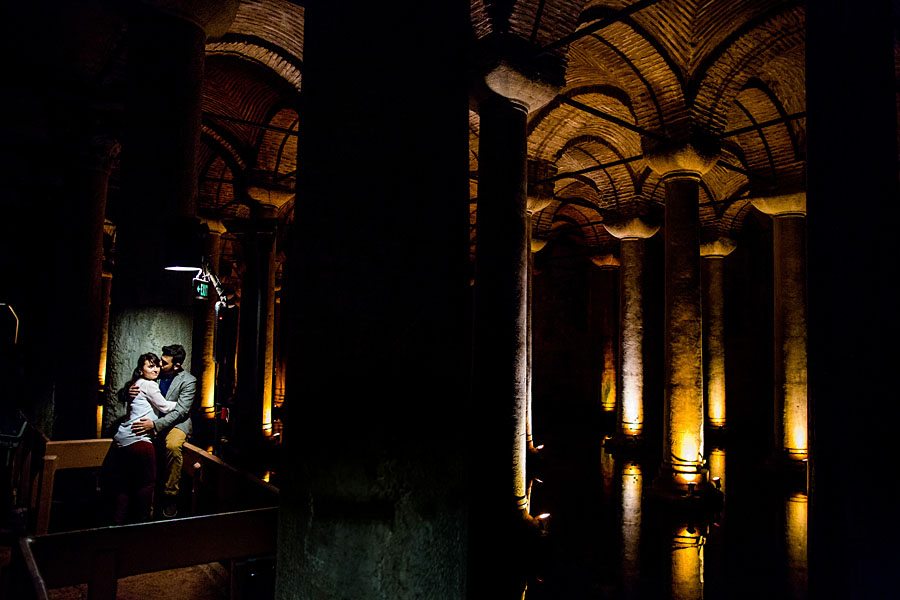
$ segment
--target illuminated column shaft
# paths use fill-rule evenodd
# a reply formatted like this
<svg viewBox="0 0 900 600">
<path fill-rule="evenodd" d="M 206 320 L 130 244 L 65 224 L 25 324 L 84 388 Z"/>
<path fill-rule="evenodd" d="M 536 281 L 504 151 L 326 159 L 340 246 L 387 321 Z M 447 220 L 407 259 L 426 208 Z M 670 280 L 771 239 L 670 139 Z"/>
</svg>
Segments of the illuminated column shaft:
<svg viewBox="0 0 900 600">
<path fill-rule="evenodd" d="M 776 453 L 796 461 L 808 458 L 807 413 L 807 320 L 805 234 L 805 193 L 773 197 L 756 199 L 752 202 L 756 208 L 773 217 L 774 264 L 775 424 Z"/>
<path fill-rule="evenodd" d="M 194 362 L 195 366 L 193 373 L 198 380 L 199 386 L 197 403 L 199 416 L 212 419 L 215 415 L 216 367 L 214 359 L 216 324 L 215 304 L 218 300 L 217 292 L 210 286 L 208 301 L 198 305 L 198 309 L 201 313 L 195 317 L 195 328 L 200 330 L 197 334 L 200 342 L 198 346 L 199 353 Z M 210 230 L 205 240 L 204 252 L 215 272 L 219 273 L 219 261 L 221 250 L 221 236 L 223 229 L 219 223 L 213 222 L 206 222 Z"/>
<path fill-rule="evenodd" d="M 638 437 L 642 434 L 644 421 L 643 392 L 644 371 L 643 356 L 643 325 L 644 319 L 643 280 L 645 240 L 655 234 L 660 227 L 635 218 L 617 225 L 605 224 L 606 229 L 620 240 L 619 297 L 619 339 L 620 351 L 619 364 L 619 400 L 617 426 L 617 434 L 630 437 Z"/>
<path fill-rule="evenodd" d="M 524 513 L 526 505 L 525 491 L 527 368 L 527 286 L 528 250 L 527 246 L 525 124 L 528 109 L 521 104 L 496 95 L 481 103 L 480 172 L 477 229 L 474 329 L 474 361 L 476 396 L 484 412 L 479 417 L 492 424 L 490 436 L 505 442 L 485 444 L 490 455 L 484 457 L 487 478 L 492 480 L 491 486 L 504 485 L 506 492 L 483 490 L 488 503 L 500 502 L 516 512 Z"/>
<path fill-rule="evenodd" d="M 724 257 L 732 251 L 735 246 L 727 240 L 721 239 L 714 242 L 701 245 L 701 265 L 703 325 L 704 402 L 706 407 L 707 425 L 714 428 L 726 427 L 725 350 L 724 327 Z"/>
<path fill-rule="evenodd" d="M 532 367 L 533 361 L 533 287 L 534 265 L 534 254 L 542 249 L 546 244 L 546 240 L 531 239 L 531 213 L 527 213 L 528 217 L 526 228 L 528 237 L 527 246 L 529 248 L 528 257 L 527 288 L 527 360 L 526 385 L 527 392 L 526 411 L 526 442 L 529 450 L 534 450 L 533 437 Z"/>
<path fill-rule="evenodd" d="M 273 422 L 272 413 L 274 394 L 275 360 L 275 304 L 276 296 L 275 292 L 276 276 L 276 250 L 274 242 L 269 252 L 268 263 L 268 276 L 267 287 L 268 291 L 266 313 L 266 341 L 264 362 L 263 401 L 263 429 L 268 436 L 272 433 Z"/>
<path fill-rule="evenodd" d="M 241 295 L 237 368 L 237 401 L 232 410 L 233 445 L 229 447 L 230 457 L 240 463 L 251 460 L 256 446 L 261 440 L 265 409 L 266 356 L 271 341 L 267 338 L 270 298 L 275 292 L 269 287 L 275 223 L 269 212 L 263 212 L 248 223 L 249 230 L 240 233 L 245 262 L 245 269 L 241 286 Z"/>
<path fill-rule="evenodd" d="M 702 463 L 703 447 L 702 327 L 700 290 L 699 219 L 698 197 L 699 191 L 699 176 L 680 174 L 666 177 L 665 236 L 665 390 L 663 467 L 678 473 L 696 473 Z"/>
<path fill-rule="evenodd" d="M 557 173 L 557 167 L 547 161 L 529 159 L 526 165 L 527 173 L 526 190 L 526 245 L 528 258 L 527 271 L 527 322 L 527 330 L 526 338 L 527 348 L 526 387 L 526 444 L 528 450 L 535 450 L 533 440 L 532 381 L 533 347 L 533 327 L 532 323 L 533 307 L 533 291 L 534 255 L 546 246 L 546 240 L 532 238 L 533 216 L 548 206 L 553 200 L 555 187 L 551 177 Z"/>
<path fill-rule="evenodd" d="M 599 315 L 597 327 L 593 334 L 597 336 L 597 347 L 600 361 L 599 388 L 597 398 L 603 412 L 614 412 L 617 406 L 617 376 L 615 347 L 617 342 L 615 332 L 618 307 L 616 288 L 618 281 L 619 260 L 613 255 L 598 255 L 592 257 L 592 263 L 601 270 L 593 275 L 596 280 L 592 287 L 591 309 Z"/>
</svg>

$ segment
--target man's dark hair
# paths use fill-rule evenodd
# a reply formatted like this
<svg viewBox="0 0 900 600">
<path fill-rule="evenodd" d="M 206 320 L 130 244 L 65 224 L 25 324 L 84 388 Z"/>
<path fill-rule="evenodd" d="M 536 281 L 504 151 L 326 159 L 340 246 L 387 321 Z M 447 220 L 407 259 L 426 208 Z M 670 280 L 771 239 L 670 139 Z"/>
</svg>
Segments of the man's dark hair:
<svg viewBox="0 0 900 600">
<path fill-rule="evenodd" d="M 162 347 L 162 355 L 171 356 L 175 364 L 183 365 L 186 358 L 186 352 L 183 346 L 178 344 L 175 344 Z"/>
</svg>

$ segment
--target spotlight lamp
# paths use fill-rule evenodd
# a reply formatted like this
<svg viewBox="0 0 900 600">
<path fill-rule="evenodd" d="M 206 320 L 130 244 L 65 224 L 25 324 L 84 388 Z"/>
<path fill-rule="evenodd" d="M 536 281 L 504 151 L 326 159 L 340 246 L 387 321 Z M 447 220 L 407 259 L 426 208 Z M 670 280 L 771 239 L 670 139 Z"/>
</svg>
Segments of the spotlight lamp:
<svg viewBox="0 0 900 600">
<path fill-rule="evenodd" d="M 209 287 L 211 284 L 217 293 L 216 312 L 218 313 L 220 309 L 228 307 L 228 297 L 225 292 L 224 288 L 208 259 L 205 255 L 201 255 L 199 262 L 199 266 L 188 264 L 177 264 L 165 267 L 165 270 L 181 272 L 196 272 L 192 281 L 195 298 L 203 300 L 209 299 Z M 192 263 L 196 261 L 182 261 L 185 263 Z"/>
</svg>

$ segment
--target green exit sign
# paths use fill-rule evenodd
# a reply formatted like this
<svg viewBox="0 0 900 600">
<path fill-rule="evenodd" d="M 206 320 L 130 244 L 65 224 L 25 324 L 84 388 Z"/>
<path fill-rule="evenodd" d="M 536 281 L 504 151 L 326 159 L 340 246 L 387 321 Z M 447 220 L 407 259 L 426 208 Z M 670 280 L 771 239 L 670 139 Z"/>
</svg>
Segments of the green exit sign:
<svg viewBox="0 0 900 600">
<path fill-rule="evenodd" d="M 205 300 L 209 298 L 209 283 L 201 278 L 193 278 L 193 288 L 194 294 L 196 299 Z"/>
</svg>

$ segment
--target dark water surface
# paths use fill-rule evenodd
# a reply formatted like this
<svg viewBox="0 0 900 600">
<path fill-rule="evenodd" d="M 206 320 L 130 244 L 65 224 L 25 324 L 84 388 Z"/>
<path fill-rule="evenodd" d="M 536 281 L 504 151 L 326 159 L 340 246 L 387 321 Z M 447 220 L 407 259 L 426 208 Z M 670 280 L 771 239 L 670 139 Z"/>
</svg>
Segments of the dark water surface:
<svg viewBox="0 0 900 600">
<path fill-rule="evenodd" d="M 549 533 L 540 552 L 538 571 L 528 584 L 525 599 L 738 599 L 742 598 L 797 599 L 807 598 L 807 529 L 808 507 L 804 472 L 787 477 L 770 467 L 762 454 L 748 452 L 749 445 L 724 436 L 718 440 L 707 439 L 706 454 L 711 477 L 719 477 L 725 497 L 724 508 L 689 517 L 647 498 L 660 464 L 651 448 L 640 454 L 607 448 L 606 431 L 580 431 L 573 429 L 546 442 L 541 461 L 542 481 L 533 485 L 531 514 L 550 513 Z"/>
</svg>

